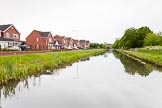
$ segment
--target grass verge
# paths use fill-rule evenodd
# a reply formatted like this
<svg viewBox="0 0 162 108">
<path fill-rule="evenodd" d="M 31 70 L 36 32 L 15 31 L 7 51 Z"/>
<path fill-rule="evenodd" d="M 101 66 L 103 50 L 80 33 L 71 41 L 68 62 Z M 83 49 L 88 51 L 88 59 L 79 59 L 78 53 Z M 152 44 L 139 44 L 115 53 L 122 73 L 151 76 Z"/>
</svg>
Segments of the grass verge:
<svg viewBox="0 0 162 108">
<path fill-rule="evenodd" d="M 103 49 L 97 49 L 93 50 L 87 50 L 69 51 L 55 52 L 36 54 L 26 54 L 22 55 L 6 56 L 0 56 L 0 66 L 1 64 L 0 71 L 0 83 L 6 83 L 10 80 L 21 80 L 26 78 L 27 76 L 39 73 L 41 73 L 45 70 L 51 68 L 58 68 L 64 66 L 62 65 L 67 65 L 74 62 L 80 60 L 78 59 L 84 58 L 95 55 L 105 52 L 105 50 Z"/>
<path fill-rule="evenodd" d="M 144 49 L 140 50 L 140 48 L 138 51 L 134 51 L 124 50 L 115 50 L 117 51 L 128 55 L 138 60 L 139 60 L 139 59 L 149 63 L 154 64 L 158 66 L 162 67 L 162 51 L 154 50 L 142 50 Z"/>
</svg>

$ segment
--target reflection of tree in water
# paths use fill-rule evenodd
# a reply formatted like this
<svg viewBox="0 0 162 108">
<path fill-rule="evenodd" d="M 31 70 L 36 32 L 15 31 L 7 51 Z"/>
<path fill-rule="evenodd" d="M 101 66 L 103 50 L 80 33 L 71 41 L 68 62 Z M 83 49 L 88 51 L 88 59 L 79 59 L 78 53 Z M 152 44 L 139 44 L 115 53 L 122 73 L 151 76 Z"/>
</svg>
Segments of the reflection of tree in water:
<svg viewBox="0 0 162 108">
<path fill-rule="evenodd" d="M 28 80 L 23 80 L 25 81 L 11 81 L 6 84 L 2 85 L 0 85 L 0 89 L 2 94 L 0 94 L 4 96 L 4 98 L 10 98 L 16 95 L 16 93 L 21 91 L 23 87 L 24 88 L 28 88 Z"/>
<path fill-rule="evenodd" d="M 18 81 L 13 81 L 13 80 L 8 82 L 7 84 L 1 84 L 0 87 L 0 108 L 1 108 L 1 100 L 3 96 L 5 99 L 14 97 L 15 95 L 17 99 L 18 97 L 19 99 L 19 94 L 25 89 L 30 89 L 30 88 L 35 86 L 39 86 L 41 82 L 41 75 L 51 75 L 58 76 L 60 74 L 60 70 L 62 69 L 56 69 L 52 70 L 52 69 L 47 72 L 45 72 L 41 74 L 34 75 L 30 77 L 29 78 L 22 81 L 16 80 Z"/>
<path fill-rule="evenodd" d="M 161 69 L 156 66 L 155 66 L 148 64 L 143 64 L 126 56 L 120 53 L 113 51 L 114 56 L 118 59 L 120 59 L 121 62 L 124 66 L 125 70 L 128 74 L 135 75 L 137 73 L 142 76 L 145 76 L 150 75 L 148 74 L 155 70 L 162 71 L 162 69 Z"/>
<path fill-rule="evenodd" d="M 82 62 L 89 61 L 91 59 L 88 57 L 87 58 L 83 58 L 79 60 Z"/>
</svg>

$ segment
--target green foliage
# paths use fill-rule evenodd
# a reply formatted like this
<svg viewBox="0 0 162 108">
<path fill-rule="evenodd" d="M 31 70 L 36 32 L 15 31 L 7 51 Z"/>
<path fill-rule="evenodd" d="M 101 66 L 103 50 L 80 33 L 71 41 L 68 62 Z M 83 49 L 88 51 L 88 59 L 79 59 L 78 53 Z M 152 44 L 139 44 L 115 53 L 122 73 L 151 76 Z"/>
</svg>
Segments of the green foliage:
<svg viewBox="0 0 162 108">
<path fill-rule="evenodd" d="M 120 60 L 123 65 L 125 69 L 125 73 L 126 72 L 129 74 L 133 75 L 138 74 L 142 76 L 146 76 L 154 70 L 160 70 L 158 69 L 162 70 L 162 69 L 156 67 L 149 64 L 146 64 L 142 63 L 143 61 L 137 59 L 131 56 L 123 54 L 124 53 L 118 53 L 120 52 L 113 51 L 114 56 L 118 59 Z"/>
<path fill-rule="evenodd" d="M 136 46 L 135 45 L 137 34 L 137 29 L 133 28 L 129 28 L 131 29 L 127 29 L 124 34 L 124 35 L 121 39 L 120 43 L 120 47 L 125 48 L 135 48 Z"/>
<path fill-rule="evenodd" d="M 90 43 L 90 48 L 95 49 L 101 48 L 106 49 L 107 44 L 106 43 L 102 44 L 96 43 Z"/>
<path fill-rule="evenodd" d="M 161 51 L 157 50 L 144 50 L 134 51 L 122 50 L 118 50 L 118 51 L 132 56 L 137 58 L 148 62 L 154 64 L 158 66 L 162 66 L 162 60 Z"/>
<path fill-rule="evenodd" d="M 47 53 L 37 54 L 26 54 L 22 55 L 6 56 L 0 56 L 0 66 L 1 64 L 0 71 L 0 83 L 4 83 L 8 81 L 9 80 L 20 80 L 26 78 L 28 75 L 39 74 L 45 70 L 51 68 L 58 68 L 79 60 L 81 58 L 90 57 L 88 56 L 99 54 L 104 52 L 106 50 L 100 49 L 96 49 L 92 50 L 84 50 L 74 51 L 56 52 Z"/>
<path fill-rule="evenodd" d="M 118 49 L 121 48 L 120 45 L 120 40 L 116 40 L 114 44 L 113 43 L 112 48 Z"/>
<path fill-rule="evenodd" d="M 8 48 L 5 48 L 1 50 L 5 51 L 10 51 L 10 49 Z"/>
<path fill-rule="evenodd" d="M 147 35 L 147 34 L 152 33 L 154 33 L 148 28 L 150 27 L 142 27 L 138 29 L 137 32 L 137 39 L 136 43 L 137 41 L 136 47 L 138 47 L 139 48 L 144 46 L 144 40 Z"/>
<path fill-rule="evenodd" d="M 130 28 L 126 30 L 124 34 L 120 40 L 115 42 L 113 46 L 115 48 L 124 48 L 126 49 L 131 48 L 135 48 L 139 47 L 137 48 L 143 47 L 144 43 L 144 40 L 146 36 L 148 33 L 152 33 L 152 31 L 148 28 L 150 27 L 142 27 L 137 29 L 135 28 Z"/>
<path fill-rule="evenodd" d="M 161 45 L 162 39 L 162 37 L 153 33 L 149 33 L 149 35 L 148 33 L 144 40 L 144 46 L 150 46 Z"/>
</svg>

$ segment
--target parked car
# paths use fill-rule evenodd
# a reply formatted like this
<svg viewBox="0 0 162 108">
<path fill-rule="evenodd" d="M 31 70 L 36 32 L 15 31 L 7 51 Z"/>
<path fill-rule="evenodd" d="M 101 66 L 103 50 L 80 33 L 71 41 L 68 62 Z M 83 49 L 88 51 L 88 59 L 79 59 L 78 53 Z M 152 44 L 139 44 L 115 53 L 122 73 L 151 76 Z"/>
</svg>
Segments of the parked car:
<svg viewBox="0 0 162 108">
<path fill-rule="evenodd" d="M 24 45 L 19 45 L 19 47 L 20 47 L 22 51 L 29 51 L 30 50 L 30 46 Z"/>
</svg>

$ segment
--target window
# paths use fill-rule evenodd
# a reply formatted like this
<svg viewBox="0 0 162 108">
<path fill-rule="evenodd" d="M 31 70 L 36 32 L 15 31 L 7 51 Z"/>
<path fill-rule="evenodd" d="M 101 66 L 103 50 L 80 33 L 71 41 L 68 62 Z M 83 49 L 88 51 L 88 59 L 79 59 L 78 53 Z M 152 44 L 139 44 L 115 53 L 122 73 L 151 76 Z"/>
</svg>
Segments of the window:
<svg viewBox="0 0 162 108">
<path fill-rule="evenodd" d="M 13 38 L 18 38 L 20 36 L 17 34 L 13 34 Z"/>
<path fill-rule="evenodd" d="M 6 37 L 9 38 L 10 38 L 10 33 L 6 32 Z"/>
<path fill-rule="evenodd" d="M 13 46 L 13 43 L 9 42 L 8 41 L 8 46 Z"/>
<path fill-rule="evenodd" d="M 36 41 L 37 42 L 40 40 L 37 38 Z"/>
<path fill-rule="evenodd" d="M 39 45 L 38 46 L 37 44 L 36 49 L 39 49 Z"/>
<path fill-rule="evenodd" d="M 48 47 L 51 48 L 51 45 L 49 43 Z"/>
</svg>

